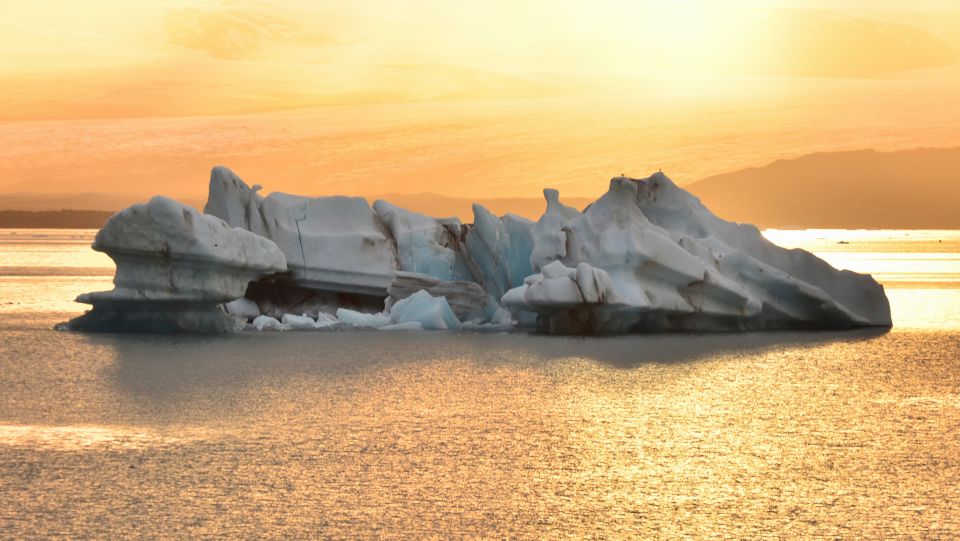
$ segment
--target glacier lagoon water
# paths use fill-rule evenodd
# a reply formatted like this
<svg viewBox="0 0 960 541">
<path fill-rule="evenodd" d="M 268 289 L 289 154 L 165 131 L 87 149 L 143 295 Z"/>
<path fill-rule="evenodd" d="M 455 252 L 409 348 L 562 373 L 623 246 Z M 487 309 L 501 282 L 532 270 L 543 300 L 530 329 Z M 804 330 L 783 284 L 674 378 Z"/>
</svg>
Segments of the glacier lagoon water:
<svg viewBox="0 0 960 541">
<path fill-rule="evenodd" d="M 511 334 L 429 333 L 255 333 L 224 337 L 88 335 L 52 331 L 50 326 L 84 309 L 70 300 L 79 292 L 109 288 L 113 265 L 88 248 L 92 231 L 0 231 L 0 536 L 116 536 L 444 537 L 755 537 L 770 532 L 787 537 L 960 536 L 960 317 L 960 232 L 767 231 L 780 244 L 808 247 L 837 266 L 876 273 L 892 301 L 895 328 L 889 332 L 668 335 L 582 339 Z"/>
</svg>

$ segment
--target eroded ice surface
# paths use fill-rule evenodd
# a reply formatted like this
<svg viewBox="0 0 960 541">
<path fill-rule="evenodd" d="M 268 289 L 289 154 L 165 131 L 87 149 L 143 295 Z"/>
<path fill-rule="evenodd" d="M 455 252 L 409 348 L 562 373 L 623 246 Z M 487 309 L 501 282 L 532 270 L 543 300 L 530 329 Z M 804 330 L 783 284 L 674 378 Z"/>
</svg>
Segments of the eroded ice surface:
<svg viewBox="0 0 960 541">
<path fill-rule="evenodd" d="M 82 294 L 77 301 L 93 305 L 93 310 L 66 325 L 74 330 L 185 331 L 223 332 L 243 327 L 243 320 L 229 314 L 218 305 L 243 296 L 249 283 L 261 277 L 286 270 L 286 259 L 274 243 L 248 231 L 231 227 L 218 218 L 204 214 L 165 197 L 156 196 L 147 203 L 132 206 L 112 216 L 96 236 L 93 248 L 109 255 L 116 264 L 113 291 Z"/>
</svg>

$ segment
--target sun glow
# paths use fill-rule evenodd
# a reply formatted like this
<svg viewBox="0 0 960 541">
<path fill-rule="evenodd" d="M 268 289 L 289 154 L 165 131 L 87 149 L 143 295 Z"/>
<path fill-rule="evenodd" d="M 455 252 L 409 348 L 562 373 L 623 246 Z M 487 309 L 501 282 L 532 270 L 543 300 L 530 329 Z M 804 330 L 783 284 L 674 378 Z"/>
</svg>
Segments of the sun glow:
<svg viewBox="0 0 960 541">
<path fill-rule="evenodd" d="M 435 192 L 463 196 L 485 190 L 492 196 L 534 196 L 546 181 L 574 196 L 595 196 L 604 177 L 626 169 L 639 176 L 661 166 L 682 183 L 804 152 L 869 147 L 884 150 L 955 143 L 960 113 L 955 97 L 960 89 L 960 9 L 947 1 L 877 2 L 652 0 L 489 2 L 482 3 L 370 0 L 354 2 L 150 1 L 91 0 L 87 2 L 9 3 L 0 18 L 0 188 L 15 192 L 101 190 L 113 193 L 154 192 L 161 182 L 172 195 L 196 197 L 211 165 L 225 163 L 278 189 L 308 193 L 348 192 L 358 194 Z M 128 182 L 132 162 L 138 164 L 138 184 Z"/>
</svg>

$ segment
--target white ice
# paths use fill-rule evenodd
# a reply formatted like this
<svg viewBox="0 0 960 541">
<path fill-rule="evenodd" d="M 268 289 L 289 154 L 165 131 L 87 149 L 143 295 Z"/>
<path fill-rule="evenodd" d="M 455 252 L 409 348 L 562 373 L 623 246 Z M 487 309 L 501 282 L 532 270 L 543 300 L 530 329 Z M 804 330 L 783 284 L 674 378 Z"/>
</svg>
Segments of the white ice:
<svg viewBox="0 0 960 541">
<path fill-rule="evenodd" d="M 356 327 L 360 327 L 378 329 L 391 324 L 391 319 L 388 315 L 380 313 L 374 314 L 369 314 L 345 308 L 338 308 L 336 315 L 337 319 L 341 322 Z"/>
<path fill-rule="evenodd" d="M 424 330 L 457 330 L 461 328 L 461 323 L 454 314 L 445 297 L 433 297 L 428 292 L 421 290 L 406 298 L 397 301 L 390 309 L 390 319 L 394 324 L 399 324 L 415 322 L 420 324 Z"/>
<path fill-rule="evenodd" d="M 254 319 L 251 325 L 258 331 L 269 330 L 275 330 L 280 331 L 287 330 L 287 327 L 280 321 L 272 317 L 264 315 L 260 315 Z"/>
<path fill-rule="evenodd" d="M 225 306 L 227 313 L 240 317 L 252 320 L 261 314 L 259 306 L 253 301 L 247 298 L 241 297 L 225 304 Z"/>
</svg>

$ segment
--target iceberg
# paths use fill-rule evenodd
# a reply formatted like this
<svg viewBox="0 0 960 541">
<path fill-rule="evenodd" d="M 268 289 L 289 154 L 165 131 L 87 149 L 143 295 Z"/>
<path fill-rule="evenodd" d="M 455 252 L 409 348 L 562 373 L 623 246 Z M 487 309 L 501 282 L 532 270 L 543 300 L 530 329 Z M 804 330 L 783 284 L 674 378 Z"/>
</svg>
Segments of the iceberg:
<svg viewBox="0 0 960 541">
<path fill-rule="evenodd" d="M 494 329 L 509 326 L 552 334 L 611 334 L 640 332 L 823 329 L 891 326 L 890 308 L 882 286 L 869 276 L 835 269 L 809 252 L 783 249 L 768 241 L 755 226 L 724 221 L 661 173 L 638 179 L 620 176 L 611 179 L 605 194 L 581 211 L 563 204 L 558 191 L 545 188 L 546 211 L 536 222 L 512 215 L 498 216 L 474 204 L 474 224 L 429 217 L 380 200 L 371 205 L 357 197 L 305 197 L 275 192 L 263 198 L 260 185 L 249 186 L 229 169 L 219 166 L 212 170 L 204 215 L 161 196 L 116 214 L 98 234 L 93 248 L 106 252 L 118 263 L 114 291 L 80 296 L 95 309 L 65 326 L 79 330 L 190 330 L 208 332 L 235 332 L 248 320 L 257 329 L 341 329 L 350 327 L 387 330 Z"/>
</svg>

